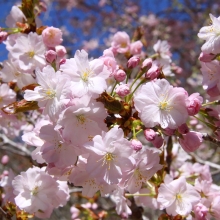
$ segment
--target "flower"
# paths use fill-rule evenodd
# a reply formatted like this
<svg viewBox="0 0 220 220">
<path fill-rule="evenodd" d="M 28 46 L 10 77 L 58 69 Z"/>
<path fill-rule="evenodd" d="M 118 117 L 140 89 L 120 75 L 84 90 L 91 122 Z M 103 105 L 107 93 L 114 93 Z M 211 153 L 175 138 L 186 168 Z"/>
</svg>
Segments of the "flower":
<svg viewBox="0 0 220 220">
<path fill-rule="evenodd" d="M 145 149 L 144 151 L 140 152 L 134 156 L 135 160 L 135 164 L 133 169 L 130 171 L 126 177 L 128 180 L 126 184 L 127 188 L 126 188 L 131 194 L 135 193 L 141 189 L 143 183 L 146 183 L 156 172 L 162 168 L 162 165 L 159 164 L 160 159 L 159 156 L 159 152 L 153 151 L 154 150 Z"/>
<path fill-rule="evenodd" d="M 187 183 L 185 178 L 183 177 L 179 177 L 181 178 L 172 181 L 166 182 L 165 180 L 165 183 L 161 184 L 158 190 L 158 195 L 157 200 L 160 204 L 162 209 L 166 208 L 167 213 L 170 215 L 176 216 L 177 214 L 185 216 L 189 214 L 192 210 L 193 206 L 194 205 L 198 203 L 200 199 L 200 197 L 199 193 L 195 190 L 193 186 Z"/>
<path fill-rule="evenodd" d="M 2 108 L 2 107 L 7 105 L 15 101 L 16 97 L 16 94 L 12 89 L 11 90 L 7 84 L 4 84 L 0 85 L 0 108 Z"/>
<path fill-rule="evenodd" d="M 87 172 L 92 176 L 96 178 L 97 180 L 106 182 L 108 184 L 118 184 L 122 177 L 123 172 L 132 168 L 132 160 L 130 157 L 132 154 L 133 150 L 129 141 L 124 138 L 123 130 L 117 127 L 113 127 L 111 130 L 106 133 L 103 131 L 102 136 L 96 135 L 93 139 L 93 143 L 89 143 L 89 144 L 84 146 L 89 150 L 88 162 L 86 168 Z"/>
<path fill-rule="evenodd" d="M 217 18 L 215 17 L 211 14 L 209 14 L 212 23 L 210 26 L 206 26 L 201 28 L 198 34 L 198 37 L 204 40 L 206 40 L 206 42 L 201 48 L 204 53 L 209 54 L 211 53 L 216 54 L 220 52 L 220 17 Z"/>
<path fill-rule="evenodd" d="M 168 128 L 174 129 L 186 122 L 188 115 L 185 102 L 186 96 L 186 91 L 182 88 L 176 88 L 170 85 L 168 81 L 164 79 L 158 79 L 158 80 L 147 83 L 141 87 L 134 96 L 134 103 L 136 110 L 140 113 L 140 117 L 144 124 L 148 128 L 160 124 L 162 128 Z"/>
<path fill-rule="evenodd" d="M 47 27 L 47 28 L 43 30 L 42 34 L 42 38 L 44 43 L 47 47 L 54 47 L 62 43 L 63 39 L 62 38 L 62 32 L 59 28 L 51 27 Z"/>
<path fill-rule="evenodd" d="M 36 77 L 37 81 L 40 86 L 35 87 L 34 90 L 25 90 L 24 98 L 28 101 L 38 101 L 39 108 L 40 107 L 45 107 L 44 110 L 44 114 L 48 114 L 52 120 L 55 120 L 55 116 L 58 117 L 59 113 L 63 110 L 65 106 L 69 101 L 69 100 L 66 96 L 66 95 L 70 89 L 69 90 L 69 85 L 67 79 L 64 77 L 60 77 L 60 76 L 59 72 L 55 73 L 54 69 L 50 66 L 49 65 L 45 67 L 44 67 L 42 73 L 38 68 L 36 71 Z"/>
<path fill-rule="evenodd" d="M 68 59 L 66 61 L 60 68 L 62 72 L 62 74 L 68 75 L 69 76 L 71 81 L 71 85 L 74 89 L 74 94 L 78 97 L 80 97 L 86 94 L 100 94 L 106 89 L 107 89 L 106 79 L 109 77 L 110 73 L 107 69 L 108 68 L 104 65 L 103 60 L 99 59 L 95 59 L 91 61 L 89 61 L 87 52 L 83 50 L 79 51 L 78 49 L 75 54 L 74 58 Z"/>
<path fill-rule="evenodd" d="M 44 168 L 32 167 L 34 168 L 30 168 L 25 172 L 21 172 L 21 174 L 15 177 L 12 183 L 14 190 L 14 194 L 16 195 L 15 200 L 16 205 L 20 208 L 31 214 L 35 214 L 36 217 L 43 218 L 49 218 L 54 208 L 65 205 L 65 204 L 69 197 L 68 187 L 66 182 L 55 181 L 49 174 L 45 173 Z"/>
<path fill-rule="evenodd" d="M 113 37 L 113 41 L 111 45 L 114 52 L 121 53 L 125 53 L 129 51 L 130 47 L 130 39 L 129 35 L 125 32 L 120 32 L 120 31 L 116 33 Z"/>
<path fill-rule="evenodd" d="M 42 36 L 32 32 L 27 35 L 22 35 L 17 38 L 13 47 L 10 48 L 9 54 L 13 59 L 18 60 L 18 64 L 20 68 L 20 69 L 31 72 L 37 67 L 41 68 L 45 66 L 46 64 L 45 56 L 44 55 L 45 51 L 45 47 L 42 41 Z"/>
<path fill-rule="evenodd" d="M 28 71 L 26 72 L 19 67 L 19 63 L 13 60 L 7 60 L 3 62 L 3 68 L 4 69 L 0 70 L 1 77 L 3 78 L 4 82 L 9 82 L 13 81 L 17 83 L 17 85 L 20 89 L 25 86 L 28 85 L 33 84 L 31 83 L 36 83 L 36 81 Z"/>
</svg>

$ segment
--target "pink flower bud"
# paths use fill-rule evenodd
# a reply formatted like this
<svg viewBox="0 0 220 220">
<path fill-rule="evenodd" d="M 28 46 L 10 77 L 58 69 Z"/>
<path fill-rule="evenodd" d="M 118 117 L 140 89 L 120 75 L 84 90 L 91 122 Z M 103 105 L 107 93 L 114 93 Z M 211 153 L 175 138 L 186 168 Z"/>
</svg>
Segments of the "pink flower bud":
<svg viewBox="0 0 220 220">
<path fill-rule="evenodd" d="M 137 41 L 136 41 L 130 44 L 130 53 L 134 55 L 139 54 L 140 54 L 143 47 L 143 45 L 141 41 L 139 40 Z"/>
<path fill-rule="evenodd" d="M 170 136 L 174 135 L 175 131 L 175 129 L 167 128 L 165 128 L 163 132 L 165 135 Z"/>
<path fill-rule="evenodd" d="M 122 97 L 123 97 L 129 94 L 130 93 L 130 89 L 128 85 L 126 84 L 121 84 L 123 85 L 119 85 L 116 89 L 117 90 L 115 90 L 118 95 Z"/>
<path fill-rule="evenodd" d="M 128 51 L 130 47 L 130 39 L 129 35 L 125 32 L 120 32 L 120 31 L 116 33 L 113 37 L 113 41 L 111 45 L 113 49 L 113 52 L 116 53 L 124 53 L 128 52 Z"/>
<path fill-rule="evenodd" d="M 55 47 L 55 51 L 56 51 L 58 57 L 62 57 L 61 58 L 65 56 L 67 52 L 65 47 L 61 45 L 59 45 Z"/>
<path fill-rule="evenodd" d="M 66 59 L 61 59 L 59 63 L 59 65 L 65 64 L 66 63 Z"/>
<path fill-rule="evenodd" d="M 40 8 L 42 12 L 46 12 L 47 10 L 47 6 L 44 2 L 40 2 L 39 5 Z"/>
<path fill-rule="evenodd" d="M 8 170 L 4 170 L 3 173 L 4 176 L 8 176 L 9 175 L 9 171 Z"/>
<path fill-rule="evenodd" d="M 4 31 L 1 31 L 0 34 L 0 43 L 1 43 L 7 39 L 8 33 Z"/>
<path fill-rule="evenodd" d="M 153 62 L 151 58 L 148 58 L 144 60 L 142 64 L 142 69 L 145 68 L 149 69 L 153 66 L 152 65 Z"/>
<path fill-rule="evenodd" d="M 213 86 L 215 87 L 210 88 L 207 90 L 207 94 L 212 97 L 218 96 L 220 92 L 217 85 Z"/>
<path fill-rule="evenodd" d="M 184 134 L 188 133 L 189 131 L 189 129 L 186 123 L 185 123 L 180 126 L 178 128 L 179 133 Z"/>
<path fill-rule="evenodd" d="M 78 217 L 80 213 L 80 210 L 73 206 L 70 208 L 70 211 L 72 215 L 71 214 L 71 219 L 74 219 Z"/>
<path fill-rule="evenodd" d="M 186 101 L 186 105 L 188 113 L 191 116 L 196 115 L 199 111 L 201 107 L 203 100 L 203 99 L 200 95 L 199 93 L 194 93 L 190 95 Z"/>
<path fill-rule="evenodd" d="M 197 220 L 207 220 L 207 215 L 209 210 L 208 209 L 208 208 L 201 203 L 199 203 L 195 205 L 193 209 L 194 209 L 194 213 Z"/>
<path fill-rule="evenodd" d="M 53 50 L 49 50 L 45 52 L 45 57 L 47 61 L 47 62 L 51 63 L 56 59 L 57 53 Z"/>
<path fill-rule="evenodd" d="M 42 38 L 44 43 L 47 47 L 54 47 L 62 43 L 63 39 L 62 38 L 62 31 L 58 28 L 51 27 L 47 27 L 47 28 L 43 30 L 42 34 Z"/>
<path fill-rule="evenodd" d="M 193 152 L 198 149 L 200 145 L 201 145 L 203 140 L 202 136 L 204 136 L 201 133 L 192 131 L 190 131 L 187 133 L 182 135 L 182 138 L 179 139 L 179 142 L 183 149 L 187 152 Z"/>
<path fill-rule="evenodd" d="M 140 60 L 140 58 L 138 56 L 134 56 L 130 58 L 127 63 L 127 67 L 130 68 L 135 68 L 138 64 L 139 66 Z"/>
<path fill-rule="evenodd" d="M 8 155 L 4 155 L 1 159 L 1 163 L 4 165 L 5 165 L 9 162 L 9 158 Z"/>
<path fill-rule="evenodd" d="M 141 150 L 143 146 L 141 142 L 140 141 L 136 139 L 132 139 L 131 144 L 132 148 L 136 151 L 137 151 Z"/>
<path fill-rule="evenodd" d="M 114 73 L 114 77 L 116 81 L 121 82 L 125 80 L 126 76 L 126 74 L 124 70 L 120 69 L 118 70 Z"/>
<path fill-rule="evenodd" d="M 214 59 L 216 55 L 214 54 L 206 54 L 202 52 L 201 51 L 199 58 L 200 61 L 205 62 L 210 62 Z"/>
<path fill-rule="evenodd" d="M 160 67 L 159 67 L 155 64 L 153 64 L 150 69 L 146 72 L 145 77 L 146 78 L 151 80 L 156 79 L 159 75 L 161 71 Z"/>
<path fill-rule="evenodd" d="M 162 136 L 157 133 L 156 134 L 155 138 L 151 143 L 155 146 L 153 147 L 160 148 L 163 144 L 164 140 L 163 140 Z"/>
<path fill-rule="evenodd" d="M 156 132 L 152 129 L 146 129 L 145 128 L 144 133 L 146 140 L 150 141 L 151 142 L 155 139 L 156 135 Z"/>
</svg>

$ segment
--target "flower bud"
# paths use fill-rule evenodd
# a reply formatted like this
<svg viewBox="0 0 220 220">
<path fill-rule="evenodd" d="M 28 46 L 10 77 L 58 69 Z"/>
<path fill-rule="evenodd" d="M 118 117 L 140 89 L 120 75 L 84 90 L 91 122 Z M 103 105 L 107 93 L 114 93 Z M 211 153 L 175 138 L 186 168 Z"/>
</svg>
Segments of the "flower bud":
<svg viewBox="0 0 220 220">
<path fill-rule="evenodd" d="M 186 103 L 187 110 L 189 115 L 191 116 L 196 115 L 199 111 L 201 107 L 203 100 L 203 99 L 200 95 L 199 93 L 194 93 L 188 97 Z"/>
<path fill-rule="evenodd" d="M 164 141 L 162 137 L 162 136 L 157 133 L 156 134 L 155 138 L 151 143 L 155 146 L 153 147 L 159 148 L 163 145 L 163 141 Z"/>
<path fill-rule="evenodd" d="M 124 70 L 120 69 L 118 70 L 114 73 L 114 77 L 116 81 L 121 82 L 125 80 L 126 76 L 126 74 Z"/>
<path fill-rule="evenodd" d="M 146 139 L 146 140 L 151 142 L 155 139 L 156 135 L 156 132 L 152 129 L 145 129 L 144 131 L 144 135 Z"/>
<path fill-rule="evenodd" d="M 129 94 L 130 93 L 130 89 L 128 85 L 126 84 L 121 84 L 123 85 L 119 85 L 116 89 L 117 90 L 115 90 L 118 95 L 122 97 L 123 97 Z"/>
<path fill-rule="evenodd" d="M 209 210 L 208 209 L 206 206 L 201 203 L 199 203 L 195 205 L 193 209 L 195 214 L 196 219 L 201 220 L 206 220 L 207 218 L 206 219 Z"/>
<path fill-rule="evenodd" d="M 55 47 L 55 51 L 56 51 L 58 57 L 62 57 L 61 58 L 65 56 L 67 52 L 65 47 L 61 45 L 59 45 Z"/>
<path fill-rule="evenodd" d="M 47 47 L 52 47 L 52 48 L 62 43 L 63 39 L 62 38 L 62 31 L 58 28 L 51 27 L 47 27 L 47 28 L 43 30 L 42 34 L 42 38 L 44 43 Z"/>
<path fill-rule="evenodd" d="M 142 69 L 145 68 L 150 69 L 152 65 L 153 62 L 151 58 L 148 58 L 144 60 L 142 64 Z"/>
<path fill-rule="evenodd" d="M 153 64 L 150 69 L 146 72 L 145 77 L 146 78 L 151 80 L 155 79 L 159 76 L 161 71 L 160 67 L 159 67 L 155 64 Z"/>
<path fill-rule="evenodd" d="M 140 141 L 136 139 L 132 139 L 131 144 L 132 148 L 136 151 L 140 151 L 141 150 L 143 146 L 141 142 Z"/>
<path fill-rule="evenodd" d="M 59 65 L 65 64 L 66 63 L 66 59 L 61 59 L 59 63 Z"/>
<path fill-rule="evenodd" d="M 8 33 L 4 31 L 1 31 L 0 34 L 0 43 L 1 43 L 7 39 Z"/>
<path fill-rule="evenodd" d="M 47 62 L 51 63 L 56 59 L 57 53 L 53 50 L 49 50 L 45 52 L 45 57 L 47 61 Z"/>
<path fill-rule="evenodd" d="M 138 56 L 134 56 L 130 58 L 127 63 L 127 67 L 130 68 L 135 68 L 140 62 L 140 58 Z"/>
<path fill-rule="evenodd" d="M 130 53 L 134 55 L 139 54 L 140 54 L 143 47 L 143 46 L 142 42 L 138 40 L 139 41 L 136 41 L 130 44 Z"/>
<path fill-rule="evenodd" d="M 173 129 L 166 127 L 168 128 L 165 128 L 163 132 L 165 135 L 170 136 L 174 135 L 175 131 L 175 129 Z"/>
<path fill-rule="evenodd" d="M 189 129 L 186 123 L 185 123 L 180 126 L 178 128 L 179 133 L 184 134 L 188 133 L 189 131 Z"/>
<path fill-rule="evenodd" d="M 200 145 L 201 145 L 203 140 L 202 136 L 204 136 L 201 133 L 192 131 L 190 131 L 187 133 L 182 135 L 182 138 L 179 139 L 179 142 L 183 149 L 187 152 L 193 152 L 198 149 Z"/>
<path fill-rule="evenodd" d="M 200 61 L 205 62 L 210 62 L 214 59 L 216 55 L 214 54 L 206 54 L 202 52 L 201 51 L 199 58 Z"/>
<path fill-rule="evenodd" d="M 4 155 L 1 159 L 1 163 L 4 165 L 5 165 L 9 162 L 9 158 L 8 155 Z"/>
</svg>

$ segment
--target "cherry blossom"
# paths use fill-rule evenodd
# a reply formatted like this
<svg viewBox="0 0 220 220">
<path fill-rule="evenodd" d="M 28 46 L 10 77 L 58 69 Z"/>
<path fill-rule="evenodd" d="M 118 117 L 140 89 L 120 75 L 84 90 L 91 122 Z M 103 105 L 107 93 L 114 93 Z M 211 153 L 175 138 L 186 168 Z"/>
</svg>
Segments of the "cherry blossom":
<svg viewBox="0 0 220 220">
<path fill-rule="evenodd" d="M 182 124 L 186 122 L 188 115 L 186 108 L 185 99 L 185 92 L 183 88 L 174 87 L 170 85 L 168 81 L 164 79 L 159 79 L 155 81 L 149 82 L 142 86 L 140 90 L 135 94 L 134 99 L 134 103 L 135 107 L 140 114 L 140 117 L 146 127 L 153 127 L 156 125 L 160 124 L 162 128 L 172 128 L 170 129 L 176 128 Z"/>
</svg>

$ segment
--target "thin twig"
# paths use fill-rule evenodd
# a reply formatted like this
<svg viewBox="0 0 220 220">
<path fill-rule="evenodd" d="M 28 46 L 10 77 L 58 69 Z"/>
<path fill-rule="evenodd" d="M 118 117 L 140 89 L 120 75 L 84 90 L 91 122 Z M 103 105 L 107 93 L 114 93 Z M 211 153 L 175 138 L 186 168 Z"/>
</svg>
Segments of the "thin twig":
<svg viewBox="0 0 220 220">
<path fill-rule="evenodd" d="M 3 143 L 5 144 L 3 145 L 8 145 L 13 147 L 17 150 L 15 151 L 20 151 L 24 153 L 21 155 L 28 156 L 30 157 L 31 155 L 31 151 L 30 151 L 25 147 L 27 146 L 22 145 L 11 140 L 3 134 L 0 134 L 0 138 L 1 138 Z"/>
<path fill-rule="evenodd" d="M 191 156 L 195 158 L 197 162 L 204 164 L 216 169 L 220 170 L 220 165 L 213 163 L 209 161 L 205 161 L 198 156 L 194 153 L 190 153 Z"/>
</svg>

